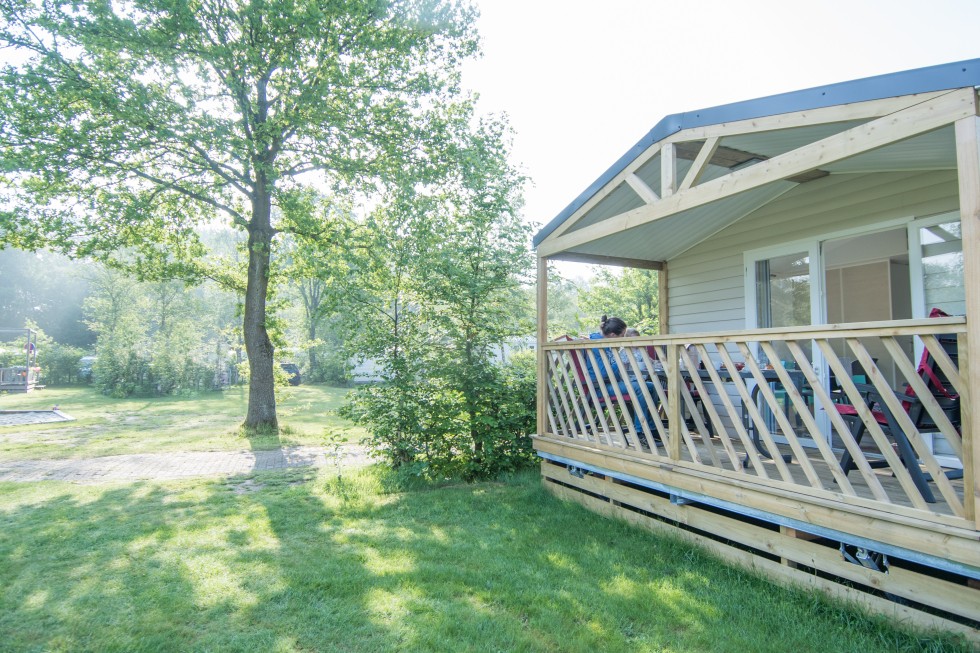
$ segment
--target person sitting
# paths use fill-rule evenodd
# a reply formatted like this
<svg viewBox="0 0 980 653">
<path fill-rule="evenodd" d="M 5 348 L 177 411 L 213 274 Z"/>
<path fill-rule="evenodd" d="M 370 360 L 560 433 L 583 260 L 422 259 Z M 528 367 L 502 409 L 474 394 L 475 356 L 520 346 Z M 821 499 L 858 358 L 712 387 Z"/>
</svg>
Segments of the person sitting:
<svg viewBox="0 0 980 653">
<path fill-rule="evenodd" d="M 638 347 L 628 348 L 625 347 L 620 349 L 620 359 L 623 364 L 623 368 L 627 371 L 627 375 L 631 380 L 636 379 L 650 379 L 650 372 L 642 352 L 642 348 Z M 625 332 L 624 337 L 638 337 L 641 335 L 636 328 L 628 327 Z"/>
<path fill-rule="evenodd" d="M 626 373 L 620 365 L 622 361 L 612 352 L 611 348 L 607 347 L 585 356 L 586 370 L 595 385 L 602 382 L 610 396 L 614 397 L 618 394 L 630 397 L 633 405 L 634 427 L 643 448 L 650 449 L 643 429 L 644 423 L 655 438 L 659 440 L 652 416 L 657 407 L 657 396 L 653 383 L 639 379 Z M 628 327 L 621 318 L 602 316 L 599 332 L 591 333 L 588 338 L 595 340 L 625 337 Z M 650 406 L 642 393 L 641 384 L 645 384 L 654 406 Z M 605 357 L 601 356 L 600 351 L 605 353 Z M 608 367 L 603 359 L 608 360 Z"/>
</svg>

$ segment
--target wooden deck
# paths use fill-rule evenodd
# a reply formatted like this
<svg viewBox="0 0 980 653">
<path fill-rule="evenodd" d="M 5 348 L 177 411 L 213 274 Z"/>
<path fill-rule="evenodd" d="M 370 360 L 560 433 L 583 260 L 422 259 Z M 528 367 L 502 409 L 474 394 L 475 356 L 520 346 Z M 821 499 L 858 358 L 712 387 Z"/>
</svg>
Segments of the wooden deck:
<svg viewBox="0 0 980 653">
<path fill-rule="evenodd" d="M 600 512 L 695 541 L 730 561 L 761 571 L 778 581 L 800 584 L 857 602 L 876 611 L 923 626 L 959 631 L 980 644 L 980 541 L 969 394 L 964 378 L 968 360 L 942 355 L 941 338 L 962 338 L 965 326 L 961 317 L 882 324 L 836 325 L 831 327 L 623 339 L 614 350 L 595 341 L 567 340 L 544 345 L 539 383 L 539 435 L 534 438 L 548 490 Z M 934 418 L 931 429 L 911 419 L 894 396 L 884 398 L 901 423 L 882 426 L 874 420 L 880 404 L 865 403 L 843 362 L 842 350 L 858 359 L 882 395 L 906 382 L 918 392 Z M 962 424 L 932 401 L 902 338 L 936 352 L 944 375 L 963 398 Z M 654 349 L 663 369 L 630 389 L 596 382 L 586 371 L 619 359 L 627 370 L 638 357 L 654 370 L 649 350 Z M 634 420 L 640 402 L 657 407 L 648 423 Z M 953 455 L 934 453 L 930 444 L 938 432 Z M 832 394 L 823 380 L 829 368 L 842 383 Z M 948 479 L 946 461 L 962 464 L 962 478 Z M 890 353 L 888 360 L 869 356 L 869 342 Z M 858 414 L 845 419 L 837 408 L 842 400 Z M 846 450 L 856 467 L 845 473 L 841 462 Z M 861 422 L 868 432 L 861 440 L 854 431 Z"/>
<path fill-rule="evenodd" d="M 889 467 L 874 469 L 874 475 L 894 504 L 913 511 L 915 507 L 903 491 L 901 484 Z M 814 447 L 803 447 L 803 451 L 808 454 L 809 463 L 817 474 L 823 486 L 832 492 L 836 490 L 836 481 L 834 472 Z M 626 453 L 639 460 L 648 460 L 654 464 L 671 464 L 671 458 L 640 448 L 596 445 L 597 448 Z M 709 447 L 695 430 L 687 429 L 687 435 L 695 444 L 699 453 L 699 462 L 695 460 L 688 450 L 681 451 L 681 461 L 694 464 L 710 459 Z M 777 443 L 778 453 L 784 460 L 794 478 L 804 479 L 805 475 L 799 461 L 794 456 L 793 448 L 788 444 Z M 875 501 L 875 494 L 862 475 L 852 472 L 847 476 L 858 497 L 870 501 Z M 937 494 L 935 503 L 929 503 L 929 513 L 954 516 L 950 506 Z M 743 467 L 751 473 L 753 465 L 745 447 L 739 443 L 733 443 L 734 448 Z M 758 459 L 768 472 L 765 476 L 779 479 L 776 460 L 759 454 Z M 961 477 L 950 481 L 962 502 L 964 485 Z M 733 473 L 737 471 L 729 460 L 719 460 L 722 469 Z M 721 447 L 720 437 L 713 436 L 709 445 L 717 450 Z M 880 461 L 881 457 L 866 447 L 869 460 Z M 834 449 L 838 461 L 844 454 L 844 449 Z"/>
</svg>

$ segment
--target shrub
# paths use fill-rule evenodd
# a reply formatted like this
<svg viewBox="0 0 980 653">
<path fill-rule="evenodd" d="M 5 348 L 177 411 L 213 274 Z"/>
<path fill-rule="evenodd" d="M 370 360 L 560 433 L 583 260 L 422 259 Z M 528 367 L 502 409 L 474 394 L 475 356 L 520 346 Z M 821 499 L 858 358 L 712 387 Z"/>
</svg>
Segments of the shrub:
<svg viewBox="0 0 980 653">
<path fill-rule="evenodd" d="M 533 352 L 515 355 L 507 365 L 488 367 L 488 374 L 481 385 L 479 402 L 467 410 L 463 396 L 443 379 L 420 376 L 405 384 L 392 381 L 360 387 L 352 393 L 340 413 L 371 430 L 367 445 L 396 470 L 405 475 L 430 480 L 490 478 L 532 465 L 534 457 L 530 436 L 535 427 L 535 365 Z"/>
</svg>

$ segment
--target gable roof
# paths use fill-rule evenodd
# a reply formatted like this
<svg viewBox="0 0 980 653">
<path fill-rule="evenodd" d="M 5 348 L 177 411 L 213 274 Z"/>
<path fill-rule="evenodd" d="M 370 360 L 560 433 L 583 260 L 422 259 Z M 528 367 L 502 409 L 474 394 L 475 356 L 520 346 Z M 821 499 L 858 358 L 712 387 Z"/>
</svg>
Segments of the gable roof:
<svg viewBox="0 0 980 653">
<path fill-rule="evenodd" d="M 655 126 L 538 233 L 532 241 L 536 247 L 633 161 L 652 145 L 682 130 L 722 123 L 886 98 L 975 86 L 980 86 L 980 58 L 854 80 L 681 113 L 668 115 L 659 121 Z"/>
</svg>

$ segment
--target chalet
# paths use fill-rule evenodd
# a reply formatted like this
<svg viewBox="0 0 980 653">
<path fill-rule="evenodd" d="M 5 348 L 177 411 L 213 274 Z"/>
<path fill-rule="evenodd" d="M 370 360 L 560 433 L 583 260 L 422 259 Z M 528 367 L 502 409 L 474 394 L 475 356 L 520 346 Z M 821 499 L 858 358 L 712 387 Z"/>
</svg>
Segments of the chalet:
<svg viewBox="0 0 980 653">
<path fill-rule="evenodd" d="M 915 627 L 952 630 L 980 642 L 980 420 L 970 408 L 980 401 L 980 69 L 979 59 L 863 79 L 667 116 L 535 237 L 538 266 L 538 428 L 534 440 L 547 488 L 599 512 L 691 539 L 736 564 L 857 603 Z M 596 341 L 548 334 L 548 263 L 557 259 L 659 270 L 661 333 Z M 650 380 L 631 387 L 591 377 L 586 370 L 618 358 L 621 375 Z M 638 401 L 657 407 L 649 424 L 633 422 Z"/>
</svg>

